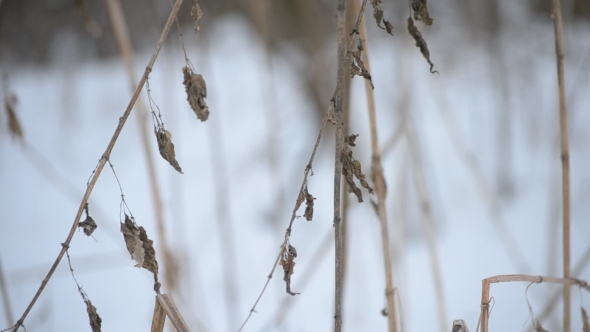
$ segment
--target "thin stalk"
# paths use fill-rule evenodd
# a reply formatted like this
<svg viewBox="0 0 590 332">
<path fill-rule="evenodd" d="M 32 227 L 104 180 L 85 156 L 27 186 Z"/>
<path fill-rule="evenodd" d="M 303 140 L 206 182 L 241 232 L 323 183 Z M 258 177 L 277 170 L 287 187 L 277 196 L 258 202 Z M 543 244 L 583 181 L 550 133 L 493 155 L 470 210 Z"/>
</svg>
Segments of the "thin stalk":
<svg viewBox="0 0 590 332">
<path fill-rule="evenodd" d="M 564 278 L 570 278 L 570 250 L 571 246 L 570 241 L 570 187 L 569 146 L 565 84 L 563 40 L 563 26 L 560 0 L 552 0 L 555 35 L 555 45 L 558 79 L 559 109 L 561 144 L 562 182 L 563 225 L 563 274 Z M 564 284 L 563 293 L 564 304 L 563 311 L 563 332 L 570 332 L 571 328 L 571 290 L 569 284 Z"/>
<path fill-rule="evenodd" d="M 183 0 L 177 0 L 171 12 L 158 42 L 155 50 L 147 65 L 143 75 L 125 111 L 121 117 L 112 137 L 109 142 L 89 182 L 85 193 L 80 204 L 74 221 L 65 241 L 61 245 L 61 249 L 55 261 L 45 277 L 36 293 L 21 317 L 11 331 L 15 332 L 23 325 L 26 318 L 40 296 L 62 259 L 77 229 L 79 221 L 84 211 L 84 208 L 96 184 L 120 134 L 147 79 L 155 63 L 161 48 L 166 39 Z"/>
<path fill-rule="evenodd" d="M 0 263 L 0 291 L 2 294 L 2 301 L 5 313 L 5 317 L 7 322 L 10 324 L 14 321 L 14 317 L 12 309 L 12 305 L 10 299 L 9 293 L 8 292 L 8 288 L 6 284 L 5 275 L 2 266 L 1 261 Z"/>
<path fill-rule="evenodd" d="M 386 185 L 381 162 L 381 155 L 379 145 L 376 110 L 375 101 L 372 85 L 369 80 L 364 80 L 367 100 L 367 106 L 370 124 L 372 157 L 372 169 L 376 195 L 377 197 L 377 211 L 381 228 L 381 238 L 385 272 L 386 287 L 385 292 L 387 303 L 388 331 L 393 332 L 397 331 L 397 314 L 395 305 L 391 253 L 390 248 L 387 211 L 386 200 Z M 367 70 L 371 73 L 369 46 L 365 20 L 361 21 L 360 31 L 365 56 L 363 61 Z"/>
<path fill-rule="evenodd" d="M 411 117 L 407 115 L 407 126 L 406 131 L 414 168 L 413 170 L 416 188 L 419 196 L 422 215 L 424 223 L 424 229 L 426 237 L 431 267 L 434 281 L 436 298 L 438 311 L 439 325 L 441 331 L 446 331 L 447 325 L 446 303 L 442 283 L 442 276 L 436 243 L 435 228 L 431 205 L 428 193 L 419 143 Z"/>
<path fill-rule="evenodd" d="M 334 317 L 335 321 L 334 328 L 334 332 L 340 332 L 342 329 L 342 294 L 343 290 L 342 283 L 342 249 L 341 226 L 341 182 L 342 164 L 340 156 L 343 144 L 343 110 L 344 90 L 340 84 L 340 88 L 336 90 L 334 98 L 334 108 L 336 121 L 335 144 L 334 190 L 334 217 L 333 221 L 335 242 L 335 302 Z M 346 63 L 346 25 L 345 0 L 338 0 L 337 13 L 338 39 L 337 64 L 338 68 L 338 79 L 342 79 L 344 75 Z"/>
</svg>

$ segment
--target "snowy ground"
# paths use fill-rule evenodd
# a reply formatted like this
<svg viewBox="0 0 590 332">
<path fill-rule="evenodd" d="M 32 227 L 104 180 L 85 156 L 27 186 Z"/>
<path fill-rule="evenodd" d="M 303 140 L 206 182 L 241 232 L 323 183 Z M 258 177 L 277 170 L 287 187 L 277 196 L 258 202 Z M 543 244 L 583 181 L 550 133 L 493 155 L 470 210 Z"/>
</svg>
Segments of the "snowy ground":
<svg viewBox="0 0 590 332">
<path fill-rule="evenodd" d="M 371 28 L 371 54 L 381 141 L 384 145 L 396 128 L 399 100 L 409 94 L 408 109 L 417 127 L 434 213 L 449 329 L 451 320 L 461 318 L 475 331 L 480 308 L 481 280 L 492 275 L 518 273 L 560 275 L 561 236 L 555 204 L 560 198 L 556 72 L 552 26 L 534 23 L 534 27 L 501 36 L 507 62 L 508 103 L 501 101 L 491 74 L 496 70 L 481 43 L 466 44 L 460 31 L 429 32 L 431 55 L 440 75 L 429 75 L 426 64 L 407 36 L 392 40 Z M 186 104 L 181 72 L 183 57 L 172 34 L 174 48 L 165 47 L 150 78 L 152 96 L 161 109 L 176 146 L 177 158 L 186 174 L 180 175 L 159 157 L 155 140 L 152 145 L 161 185 L 169 242 L 182 260 L 182 293 L 176 299 L 189 324 L 197 331 L 202 324 L 209 331 L 236 331 L 257 297 L 276 256 L 319 125 L 294 71 L 283 57 L 273 58 L 274 86 L 280 121 L 276 142 L 280 151 L 278 181 L 269 168 L 266 155 L 268 131 L 264 85 L 267 67 L 261 45 L 243 21 L 231 16 L 215 25 L 212 48 L 206 55 L 187 39 L 189 56 L 208 81 L 211 120 L 201 124 Z M 62 51 L 51 68 L 13 68 L 9 84 L 19 98 L 18 110 L 28 143 L 47 158 L 48 164 L 38 161 L 3 134 L 0 146 L 0 185 L 1 209 L 0 257 L 6 274 L 15 318 L 23 312 L 60 248 L 70 227 L 86 183 L 132 94 L 122 61 L 98 62 L 66 57 L 72 50 Z M 109 168 L 105 168 L 90 200 L 90 211 L 99 226 L 92 239 L 76 233 L 69 250 L 76 276 L 103 319 L 103 331 L 148 331 L 153 308 L 152 281 L 148 272 L 134 268 L 119 232 L 119 189 Z M 389 191 L 388 206 L 393 238 L 404 239 L 403 257 L 395 278 L 402 297 L 404 331 L 432 331 L 439 328 L 430 263 L 413 181 L 405 139 L 394 152 L 384 158 Z M 382 331 L 386 329 L 383 269 L 378 222 L 369 203 L 357 204 L 353 198 L 351 213 L 350 269 L 346 285 L 344 321 L 346 331 Z M 587 221 L 590 174 L 587 125 L 590 121 L 589 69 L 581 64 L 590 44 L 589 26 L 569 27 L 566 71 L 569 91 L 576 84 L 577 92 L 571 101 L 572 233 L 572 266 L 576 265 L 588 247 L 590 228 Z M 510 106 L 511 146 L 508 162 L 514 190 L 510 199 L 502 199 L 501 213 L 532 271 L 515 266 L 500 241 L 470 171 L 452 143 L 441 114 L 445 107 L 458 121 L 462 140 L 474 153 L 488 181 L 494 188 L 498 162 L 496 121 L 500 108 Z M 267 327 L 285 296 L 281 271 L 276 274 L 245 331 L 326 331 L 333 325 L 333 248 L 318 267 L 311 284 L 295 300 L 282 328 Z M 327 136 L 319 150 L 308 188 L 317 199 L 314 222 L 296 221 L 291 241 L 298 251 L 292 289 L 296 290 L 318 244 L 332 231 L 333 138 Z M 132 213 L 158 245 L 152 200 L 136 117 L 132 115 L 111 156 Z M 26 321 L 27 331 L 88 331 L 87 312 L 68 270 L 64 260 Z M 228 317 L 224 289 L 224 265 L 215 204 L 216 175 L 225 178 L 229 189 L 227 203 L 238 263 L 230 270 L 238 284 L 238 317 Z M 531 327 L 524 292 L 526 283 L 493 285 L 494 306 L 490 325 L 492 331 L 516 331 Z M 369 173 L 370 143 L 362 80 L 353 79 L 352 132 L 361 134 L 354 152 Z M 527 292 L 534 310 L 540 311 L 548 294 L 561 288 L 551 285 L 534 285 Z M 579 304 L 590 305 L 577 288 L 572 288 L 573 330 L 581 330 Z M 211 148 L 226 159 L 226 174 L 214 173 Z M 400 202 L 408 201 L 406 226 L 400 228 Z M 152 50 L 137 55 L 137 71 L 142 71 Z M 280 220 L 270 220 L 276 205 L 280 204 Z M 552 271 L 547 260 L 554 253 L 558 260 Z M 285 190 L 285 201 L 277 201 L 278 190 Z M 590 269 L 575 276 L 590 280 Z M 11 325 L 0 314 L 0 329 Z M 546 324 L 547 329 L 557 331 L 559 325 Z M 553 316 L 560 320 L 560 306 Z"/>
</svg>

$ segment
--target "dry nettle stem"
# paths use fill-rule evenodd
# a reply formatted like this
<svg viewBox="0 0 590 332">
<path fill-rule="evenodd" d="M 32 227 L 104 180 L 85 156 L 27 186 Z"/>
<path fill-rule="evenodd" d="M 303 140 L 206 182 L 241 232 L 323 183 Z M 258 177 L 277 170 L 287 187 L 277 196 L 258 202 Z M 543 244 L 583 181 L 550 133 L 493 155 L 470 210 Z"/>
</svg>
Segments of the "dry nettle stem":
<svg viewBox="0 0 590 332">
<path fill-rule="evenodd" d="M 80 204 L 79 208 L 69 233 L 56 259 L 27 308 L 12 330 L 15 332 L 23 325 L 26 318 L 40 296 L 65 254 L 74 235 L 84 210 L 84 208 L 99 178 L 119 136 L 148 77 L 158 56 L 160 50 L 163 44 L 166 39 L 183 0 L 177 0 L 172 10 L 160 37 L 155 50 L 133 95 L 125 111 L 121 117 L 113 135 L 106 148 L 92 177 L 89 182 L 85 193 Z"/>
<path fill-rule="evenodd" d="M 563 274 L 565 279 L 571 277 L 570 270 L 570 187 L 569 164 L 569 148 L 568 135 L 567 112 L 565 88 L 564 67 L 563 60 L 564 56 L 563 51 L 563 28 L 560 4 L 560 0 L 552 0 L 555 34 L 555 44 L 558 78 L 559 104 L 560 131 L 561 137 L 562 184 L 563 214 Z M 563 332 L 570 332 L 571 328 L 571 292 L 569 284 L 564 284 L 563 295 L 564 299 L 564 311 Z"/>
<path fill-rule="evenodd" d="M 346 29 L 345 0 L 338 0 L 337 14 L 338 16 L 338 41 L 337 64 L 338 68 L 337 83 L 337 89 L 333 100 L 337 126 L 336 130 L 335 145 L 334 191 L 334 217 L 333 221 L 335 241 L 335 311 L 334 316 L 335 322 L 333 331 L 338 332 L 342 330 L 342 274 L 342 242 L 340 225 L 341 221 L 340 212 L 341 214 L 341 179 L 342 165 L 340 157 L 343 140 L 343 109 L 344 91 L 341 80 L 343 79 L 346 63 Z"/>
</svg>

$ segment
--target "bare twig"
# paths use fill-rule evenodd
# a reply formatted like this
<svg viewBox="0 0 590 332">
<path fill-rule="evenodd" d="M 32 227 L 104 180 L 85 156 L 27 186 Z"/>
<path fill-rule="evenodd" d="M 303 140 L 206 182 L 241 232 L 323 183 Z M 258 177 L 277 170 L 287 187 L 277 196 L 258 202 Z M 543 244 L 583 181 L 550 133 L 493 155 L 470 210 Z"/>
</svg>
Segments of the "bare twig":
<svg viewBox="0 0 590 332">
<path fill-rule="evenodd" d="M 587 282 L 579 279 L 571 278 L 561 278 L 541 276 L 535 276 L 516 274 L 514 275 L 500 275 L 487 278 L 482 280 L 481 316 L 480 317 L 482 332 L 488 332 L 490 295 L 490 285 L 494 283 L 515 282 L 521 282 L 540 283 L 544 282 L 551 283 L 556 283 L 566 285 L 576 285 L 590 292 L 590 287 Z"/>
<path fill-rule="evenodd" d="M 12 306 L 6 283 L 4 271 L 1 262 L 0 263 L 0 291 L 2 294 L 2 301 L 4 309 L 6 321 L 11 325 L 14 321 L 14 316 L 12 310 Z"/>
<path fill-rule="evenodd" d="M 389 236 L 388 223 L 386 200 L 386 185 L 381 162 L 381 153 L 379 147 L 376 108 L 374 94 L 371 82 L 368 80 L 364 80 L 367 100 L 367 105 L 370 125 L 372 156 L 372 169 L 376 195 L 377 195 L 377 213 L 379 218 L 381 230 L 382 248 L 386 283 L 385 292 L 387 303 L 388 331 L 393 332 L 397 331 L 397 312 L 395 307 L 393 278 Z M 360 28 L 361 40 L 363 40 L 363 45 L 365 57 L 363 61 L 366 69 L 369 73 L 371 72 L 370 61 L 369 42 L 368 44 L 365 20 L 362 20 Z"/>
<path fill-rule="evenodd" d="M 555 37 L 555 46 L 557 66 L 558 81 L 561 146 L 562 178 L 563 229 L 563 272 L 564 278 L 570 278 L 570 182 L 568 129 L 567 118 L 567 111 L 565 87 L 565 78 L 563 58 L 564 58 L 563 47 L 563 27 L 560 0 L 552 0 L 553 12 L 552 16 L 554 21 Z M 564 299 L 564 311 L 563 332 L 570 332 L 571 328 L 571 292 L 569 284 L 564 284 L 563 295 Z"/>
<path fill-rule="evenodd" d="M 410 115 L 408 115 L 406 131 L 409 147 L 412 158 L 414 168 L 413 170 L 417 192 L 420 200 L 420 205 L 424 222 L 424 228 L 429 255 L 435 289 L 439 320 L 439 326 L 441 331 L 445 331 L 447 327 L 447 321 L 445 299 L 442 282 L 442 276 L 436 243 L 434 219 L 427 188 L 420 148 L 414 126 Z"/>
<path fill-rule="evenodd" d="M 33 298 L 29 304 L 21 317 L 17 322 L 12 331 L 15 332 L 22 326 L 27 316 L 46 286 L 48 282 L 60 263 L 74 235 L 85 206 L 100 175 L 126 122 L 156 60 L 163 44 L 168 35 L 171 26 L 183 0 L 177 0 L 171 12 L 167 22 L 163 30 L 154 52 L 146 67 L 145 71 L 125 111 L 121 117 L 113 135 L 100 159 L 98 166 L 89 182 L 85 193 L 80 204 L 79 208 L 69 233 L 56 259 Z"/>
<path fill-rule="evenodd" d="M 301 196 L 307 182 L 308 175 L 311 170 L 313 161 L 326 124 L 328 120 L 334 117 L 334 111 L 335 97 L 338 91 L 342 88 L 344 75 L 344 68 L 340 67 L 338 71 L 338 77 L 336 87 L 329 107 L 323 119 L 320 131 L 316 140 L 309 162 L 306 167 L 304 172 L 304 176 L 297 198 Z M 255 311 L 257 305 L 264 293 L 273 275 L 279 261 L 284 252 L 287 248 L 291 233 L 293 223 L 296 217 L 296 213 L 298 206 L 296 198 L 295 206 L 288 227 L 285 232 L 285 236 L 276 259 L 264 285 L 262 290 L 250 311 L 249 314 L 238 331 L 241 331 L 252 315 Z M 363 0 L 355 26 L 352 33 L 349 38 L 348 49 L 345 56 L 343 66 L 348 66 L 350 59 L 350 53 L 352 46 L 360 25 L 360 21 L 364 12 L 367 0 Z"/>
</svg>

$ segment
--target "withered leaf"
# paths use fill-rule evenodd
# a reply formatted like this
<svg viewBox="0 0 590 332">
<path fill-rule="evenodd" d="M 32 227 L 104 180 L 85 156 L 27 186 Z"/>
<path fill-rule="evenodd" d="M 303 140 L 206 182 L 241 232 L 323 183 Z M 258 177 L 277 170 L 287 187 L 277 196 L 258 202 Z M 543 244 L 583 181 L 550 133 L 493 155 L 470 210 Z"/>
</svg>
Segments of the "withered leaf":
<svg viewBox="0 0 590 332">
<path fill-rule="evenodd" d="M 585 332 L 590 332 L 590 320 L 588 315 L 586 311 L 583 307 L 581 307 L 581 311 L 583 324 L 583 328 L 582 331 Z"/>
<path fill-rule="evenodd" d="M 355 176 L 361 183 L 364 188 L 368 189 L 369 193 L 373 193 L 373 190 L 365 179 L 365 176 L 362 172 L 361 167 L 361 163 L 353 158 L 352 152 L 349 148 L 345 146 L 341 151 L 340 157 L 342 164 L 342 172 L 348 185 L 348 191 L 354 193 L 358 199 L 358 203 L 363 202 L 362 192 L 356 185 L 354 181 Z"/>
<path fill-rule="evenodd" d="M 125 213 L 125 222 L 121 224 L 120 230 L 123 234 L 127 249 L 130 254 L 132 259 L 137 263 L 134 267 L 144 268 L 151 272 L 157 277 L 158 272 L 158 264 L 155 255 L 155 250 L 153 247 L 153 242 L 148 238 L 144 228 L 140 226 L 139 228 L 129 216 Z"/>
<path fill-rule="evenodd" d="M 348 145 L 355 147 L 356 146 L 355 141 L 359 134 L 352 134 L 347 137 L 347 141 Z"/>
<path fill-rule="evenodd" d="M 313 215 L 314 209 L 313 211 L 314 205 L 314 200 L 317 199 L 313 197 L 308 191 L 307 185 L 306 185 L 303 190 L 303 194 L 305 197 L 306 203 L 306 207 L 304 215 L 307 221 L 311 221 L 313 219 Z"/>
<path fill-rule="evenodd" d="M 411 7 L 414 12 L 414 19 L 418 21 L 422 21 L 426 25 L 430 26 L 433 24 L 433 20 L 434 19 L 430 18 L 429 13 L 427 7 L 427 0 L 412 0 Z"/>
<path fill-rule="evenodd" d="M 187 99 L 191 107 L 197 116 L 199 120 L 203 122 L 207 120 L 209 115 L 209 110 L 206 104 L 205 99 L 207 96 L 207 90 L 206 83 L 202 76 L 193 72 L 189 67 L 183 67 L 184 80 L 183 82 L 187 95 Z"/>
<path fill-rule="evenodd" d="M 162 157 L 167 161 L 168 161 L 173 168 L 180 173 L 183 174 L 182 170 L 179 164 L 175 158 L 175 149 L 174 145 L 172 141 L 172 134 L 168 131 L 161 127 L 158 129 L 154 128 L 154 132 L 157 140 L 159 151 Z"/>
<path fill-rule="evenodd" d="M 102 320 L 98 314 L 96 308 L 91 302 L 89 299 L 87 299 L 84 301 L 87 307 L 87 311 L 92 332 L 101 332 L 101 328 Z"/>
<path fill-rule="evenodd" d="M 374 14 L 373 14 L 376 21 L 378 27 L 382 29 L 388 31 L 386 32 L 393 36 L 393 25 L 388 21 L 383 18 L 383 11 L 380 5 L 382 2 L 382 0 L 371 0 L 371 6 L 372 4 L 374 10 Z M 384 27 L 380 25 L 383 21 Z"/>
<path fill-rule="evenodd" d="M 297 256 L 297 252 L 295 248 L 289 244 L 287 249 L 283 251 L 282 258 L 281 256 L 280 264 L 284 270 L 284 280 L 286 284 L 286 292 L 289 294 L 295 296 L 301 293 L 295 293 L 291 291 L 291 276 L 294 272 L 294 268 L 295 264 L 294 260 Z"/>
<path fill-rule="evenodd" d="M 373 85 L 371 76 L 366 68 L 362 59 L 362 50 L 363 52 L 362 40 L 360 40 L 356 50 L 351 52 L 352 57 L 351 66 L 351 78 L 354 78 L 355 75 L 364 77 L 366 79 L 370 82 L 372 89 L 374 89 L 374 85 Z"/>
<path fill-rule="evenodd" d="M 5 109 L 8 120 L 9 132 L 11 133 L 12 137 L 19 140 L 23 140 L 23 131 L 19 121 L 15 110 L 15 106 L 17 99 L 15 95 L 12 94 L 6 97 L 5 105 Z"/>
<path fill-rule="evenodd" d="M 78 227 L 82 228 L 85 235 L 87 236 L 91 236 L 93 232 L 97 229 L 97 225 L 96 223 L 91 216 L 87 216 L 85 220 L 81 222 L 79 222 Z"/>
<path fill-rule="evenodd" d="M 191 8 L 191 12 L 190 15 L 194 22 L 194 27 L 195 33 L 198 33 L 200 29 L 199 25 L 199 21 L 203 14 L 203 13 L 197 1 L 195 0 L 195 5 Z"/>
<path fill-rule="evenodd" d="M 430 73 L 437 73 L 439 72 L 433 69 L 434 65 L 430 59 L 430 54 L 428 48 L 428 46 L 421 33 L 415 25 L 413 19 L 410 17 L 408 17 L 407 25 L 409 33 L 417 43 L 415 44 L 420 50 L 423 56 L 427 61 L 430 65 Z"/>
</svg>

